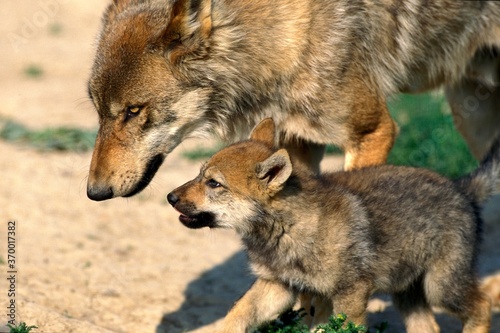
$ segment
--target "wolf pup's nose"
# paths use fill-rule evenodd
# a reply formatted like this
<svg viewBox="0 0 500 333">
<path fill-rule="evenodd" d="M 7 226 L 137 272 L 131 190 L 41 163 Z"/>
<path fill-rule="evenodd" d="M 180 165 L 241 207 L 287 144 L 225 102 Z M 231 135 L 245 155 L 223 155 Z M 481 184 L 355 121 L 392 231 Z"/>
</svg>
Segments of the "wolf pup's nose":
<svg viewBox="0 0 500 333">
<path fill-rule="evenodd" d="M 167 199 L 169 203 L 173 206 L 175 206 L 175 205 L 179 200 L 179 198 L 175 195 L 176 194 L 170 193 L 167 195 Z"/>
</svg>

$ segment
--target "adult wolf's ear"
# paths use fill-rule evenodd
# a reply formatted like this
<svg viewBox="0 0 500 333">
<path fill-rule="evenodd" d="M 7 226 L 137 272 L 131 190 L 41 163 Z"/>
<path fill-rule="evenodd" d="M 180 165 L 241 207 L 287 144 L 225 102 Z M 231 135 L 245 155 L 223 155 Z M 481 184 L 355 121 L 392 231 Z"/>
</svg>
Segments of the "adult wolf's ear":
<svg viewBox="0 0 500 333">
<path fill-rule="evenodd" d="M 208 53 L 209 38 L 212 31 L 211 4 L 211 0 L 175 0 L 172 7 L 170 19 L 162 37 L 162 44 L 164 45 L 167 58 L 173 64 L 177 64 L 184 59 L 196 59 L 204 58 Z"/>
<path fill-rule="evenodd" d="M 256 167 L 256 172 L 257 176 L 262 182 L 268 194 L 272 196 L 279 192 L 283 188 L 285 183 L 289 178 L 292 172 L 292 164 L 288 152 L 284 149 L 280 149 L 264 161 L 257 164 Z"/>
<path fill-rule="evenodd" d="M 252 131 L 250 135 L 250 139 L 255 141 L 259 141 L 265 144 L 271 148 L 273 148 L 275 143 L 275 131 L 276 133 L 274 121 L 270 118 L 266 118 L 260 122 Z"/>
<path fill-rule="evenodd" d="M 136 0 L 113 0 L 112 2 L 107 8 L 103 16 L 103 22 L 104 26 L 108 25 L 108 23 L 114 21 L 116 17 L 132 4 L 139 2 Z"/>
</svg>

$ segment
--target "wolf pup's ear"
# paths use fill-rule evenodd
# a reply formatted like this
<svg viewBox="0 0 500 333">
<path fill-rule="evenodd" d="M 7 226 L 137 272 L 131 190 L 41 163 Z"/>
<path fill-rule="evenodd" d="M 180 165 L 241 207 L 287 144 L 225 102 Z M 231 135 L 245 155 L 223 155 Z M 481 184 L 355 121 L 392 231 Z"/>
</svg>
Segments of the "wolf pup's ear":
<svg viewBox="0 0 500 333">
<path fill-rule="evenodd" d="M 211 0 L 176 0 L 173 4 L 170 20 L 162 36 L 162 40 L 168 60 L 173 64 L 178 64 L 184 59 L 197 59 L 204 58 L 208 53 L 209 38 L 212 30 L 211 5 Z"/>
<path fill-rule="evenodd" d="M 292 164 L 288 152 L 284 149 L 280 149 L 264 161 L 257 164 L 256 167 L 256 172 L 257 176 L 264 184 L 269 195 L 272 196 L 279 192 L 283 188 L 285 183 L 289 178 L 292 172 Z"/>
<path fill-rule="evenodd" d="M 256 127 L 251 131 L 250 139 L 255 141 L 259 141 L 266 144 L 271 148 L 274 147 L 275 141 L 275 126 L 274 121 L 270 118 L 266 118 L 256 125 Z"/>
</svg>

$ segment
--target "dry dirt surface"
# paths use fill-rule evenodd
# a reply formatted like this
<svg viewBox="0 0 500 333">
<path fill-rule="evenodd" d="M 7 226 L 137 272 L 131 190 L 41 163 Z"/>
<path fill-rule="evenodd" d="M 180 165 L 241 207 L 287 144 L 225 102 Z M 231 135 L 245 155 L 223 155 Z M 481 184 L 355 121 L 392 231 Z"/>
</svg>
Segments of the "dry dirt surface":
<svg viewBox="0 0 500 333">
<path fill-rule="evenodd" d="M 143 193 L 131 199 L 118 199 L 97 203 L 87 199 L 85 191 L 91 153 L 55 153 L 39 152 L 29 147 L 0 141 L 0 309 L 0 332 L 6 332 L 10 301 L 15 300 L 16 321 L 38 326 L 33 332 L 61 333 L 74 332 L 155 332 L 160 333 L 211 332 L 232 304 L 253 282 L 238 238 L 232 231 L 189 230 L 179 223 L 175 211 L 166 204 L 165 196 L 169 191 L 197 174 L 200 163 L 187 161 L 179 153 L 199 143 L 195 142 L 185 144 L 169 156 L 153 182 Z M 0 116 L 13 119 L 33 128 L 67 125 L 91 129 L 97 127 L 97 117 L 86 95 L 86 84 L 92 60 L 101 14 L 108 0 L 40 0 L 0 1 L 0 47 L 2 51 L 0 57 Z M 498 274 L 500 267 L 500 222 L 495 207 L 490 207 L 480 267 L 482 277 Z M 390 322 L 389 332 L 402 332 L 401 322 L 389 300 L 381 296 L 370 303 L 372 325 L 385 320 Z M 7 236 L 9 221 L 15 221 L 15 273 L 9 273 Z M 438 319 L 445 333 L 459 332 L 459 323 L 438 312 Z M 324 165 L 331 169 L 340 168 L 342 161 L 334 158 L 326 160 Z M 44 71 L 39 77 L 27 75 L 26 70 L 33 65 Z M 495 312 L 492 332 L 500 332 L 500 314 Z M 14 296 L 8 295 L 12 288 L 8 277 L 15 276 Z M 493 280 L 492 290 L 500 285 Z"/>
</svg>

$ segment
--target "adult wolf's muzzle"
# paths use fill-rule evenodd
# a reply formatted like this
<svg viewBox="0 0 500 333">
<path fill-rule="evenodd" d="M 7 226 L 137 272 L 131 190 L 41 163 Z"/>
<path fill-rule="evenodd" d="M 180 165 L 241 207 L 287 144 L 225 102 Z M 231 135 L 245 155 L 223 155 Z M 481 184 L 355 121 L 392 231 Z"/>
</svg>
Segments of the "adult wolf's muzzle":
<svg viewBox="0 0 500 333">
<path fill-rule="evenodd" d="M 130 197 L 142 191 L 151 181 L 161 165 L 163 163 L 165 156 L 161 154 L 156 154 L 146 165 L 145 170 L 141 173 L 135 170 L 113 171 L 107 175 L 99 169 L 99 165 L 92 168 L 90 174 L 87 186 L 87 195 L 89 199 L 96 201 L 100 201 L 109 199 L 120 196 L 125 197 Z"/>
</svg>

